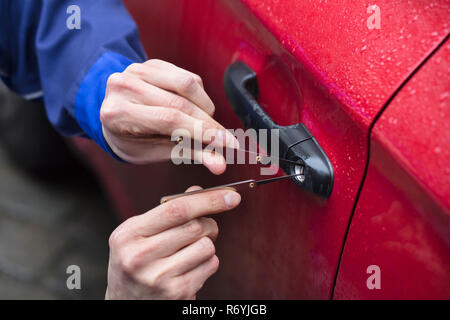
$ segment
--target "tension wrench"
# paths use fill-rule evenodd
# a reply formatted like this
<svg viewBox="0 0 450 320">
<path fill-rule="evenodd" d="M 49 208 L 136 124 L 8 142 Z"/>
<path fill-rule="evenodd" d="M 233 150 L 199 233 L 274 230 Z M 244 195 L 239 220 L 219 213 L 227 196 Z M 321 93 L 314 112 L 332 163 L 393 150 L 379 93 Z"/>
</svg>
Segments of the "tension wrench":
<svg viewBox="0 0 450 320">
<path fill-rule="evenodd" d="M 258 186 L 287 179 L 293 178 L 297 176 L 303 175 L 303 169 L 302 172 L 284 176 L 266 179 L 260 180 L 256 180 L 252 179 L 236 182 L 218 186 L 203 189 L 181 193 L 165 196 L 161 198 L 160 203 L 162 204 L 174 199 L 186 196 L 207 192 L 218 190 L 228 190 L 239 191 L 247 189 L 253 189 Z"/>
</svg>

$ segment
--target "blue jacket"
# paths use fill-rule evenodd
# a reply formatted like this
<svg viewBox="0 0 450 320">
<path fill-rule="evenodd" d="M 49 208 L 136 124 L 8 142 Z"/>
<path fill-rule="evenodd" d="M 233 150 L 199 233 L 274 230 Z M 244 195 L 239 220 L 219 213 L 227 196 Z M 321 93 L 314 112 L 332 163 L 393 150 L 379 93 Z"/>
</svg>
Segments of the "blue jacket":
<svg viewBox="0 0 450 320">
<path fill-rule="evenodd" d="M 52 124 L 60 133 L 70 136 L 87 136 L 93 139 L 105 150 L 114 156 L 103 137 L 99 114 L 108 76 L 115 72 L 121 72 L 131 63 L 145 61 L 145 54 L 139 41 L 137 27 L 120 0 L 0 0 L 0 76 L 7 86 L 26 99 L 43 98 L 48 118 Z"/>
</svg>

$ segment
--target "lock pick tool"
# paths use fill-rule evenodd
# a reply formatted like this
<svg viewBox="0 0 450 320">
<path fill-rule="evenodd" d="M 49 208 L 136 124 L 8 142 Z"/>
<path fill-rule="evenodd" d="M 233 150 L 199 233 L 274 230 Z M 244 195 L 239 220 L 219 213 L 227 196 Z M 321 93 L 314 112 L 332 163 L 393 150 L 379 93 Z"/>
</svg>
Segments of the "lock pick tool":
<svg viewBox="0 0 450 320">
<path fill-rule="evenodd" d="M 266 162 L 268 159 L 277 160 L 280 162 L 291 164 L 297 166 L 294 174 L 287 175 L 271 178 L 258 180 L 252 179 L 245 180 L 222 185 L 181 193 L 170 195 L 165 196 L 161 198 L 160 203 L 162 204 L 174 199 L 186 196 L 202 193 L 218 190 L 227 190 L 242 191 L 248 189 L 254 189 L 255 187 L 270 183 L 293 178 L 298 177 L 300 179 L 304 179 L 304 174 L 303 165 L 300 163 L 295 161 L 282 158 L 275 157 L 268 155 L 264 155 L 259 153 L 241 149 L 235 149 L 238 151 L 256 155 L 256 161 L 259 163 Z"/>
</svg>

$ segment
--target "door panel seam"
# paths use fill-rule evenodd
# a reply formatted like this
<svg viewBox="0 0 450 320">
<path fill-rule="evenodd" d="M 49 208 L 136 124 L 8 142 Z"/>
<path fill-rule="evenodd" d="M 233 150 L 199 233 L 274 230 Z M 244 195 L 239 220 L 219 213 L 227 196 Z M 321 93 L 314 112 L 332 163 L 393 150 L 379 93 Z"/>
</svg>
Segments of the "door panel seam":
<svg viewBox="0 0 450 320">
<path fill-rule="evenodd" d="M 369 126 L 367 140 L 368 138 L 367 149 L 367 154 L 365 166 L 362 179 L 356 196 L 345 232 L 343 241 L 335 273 L 331 290 L 330 299 L 333 300 L 338 276 L 342 258 L 349 233 L 351 224 L 364 184 L 369 166 L 370 158 L 371 141 L 371 137 L 372 131 L 375 125 L 385 110 L 395 98 L 398 94 L 413 77 L 436 53 L 446 43 L 449 38 L 450 34 L 447 34 L 444 38 L 411 72 L 393 93 L 382 107 L 378 112 Z"/>
</svg>

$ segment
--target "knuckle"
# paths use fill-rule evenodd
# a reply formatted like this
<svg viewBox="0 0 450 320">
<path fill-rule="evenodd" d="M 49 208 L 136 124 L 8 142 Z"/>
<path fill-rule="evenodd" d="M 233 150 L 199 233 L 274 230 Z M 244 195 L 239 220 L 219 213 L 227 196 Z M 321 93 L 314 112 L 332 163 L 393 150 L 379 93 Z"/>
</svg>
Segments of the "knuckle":
<svg viewBox="0 0 450 320">
<path fill-rule="evenodd" d="M 148 275 L 146 280 L 145 281 L 146 285 L 152 288 L 159 288 L 165 290 L 167 289 L 165 287 L 166 283 L 163 279 L 163 274 L 158 272 L 153 272 L 149 275 Z"/>
<path fill-rule="evenodd" d="M 214 255 L 211 259 L 211 268 L 213 273 L 214 273 L 218 270 L 220 263 L 219 259 L 217 255 Z"/>
<path fill-rule="evenodd" d="M 154 251 L 159 248 L 160 244 L 160 240 L 158 240 L 153 237 L 146 239 L 144 243 L 143 241 L 141 244 L 135 252 L 135 257 L 138 261 L 142 261 L 152 259 L 154 258 Z"/>
<path fill-rule="evenodd" d="M 125 70 L 125 72 L 132 73 L 132 74 L 141 75 L 142 73 L 142 65 L 139 63 L 131 63 Z"/>
<path fill-rule="evenodd" d="M 146 61 L 145 64 L 151 66 L 157 66 L 161 65 L 161 64 L 163 61 L 159 59 L 150 59 Z"/>
<path fill-rule="evenodd" d="M 104 125 L 110 130 L 116 134 L 122 137 L 139 137 L 145 135 L 145 128 L 136 123 L 126 120 L 130 117 L 125 107 L 112 102 L 109 102 L 101 106 L 100 113 L 100 122 Z"/>
<path fill-rule="evenodd" d="M 160 278 L 159 274 L 155 273 L 156 272 L 152 272 L 148 274 L 147 273 L 144 279 L 142 279 L 142 284 L 143 284 L 147 287 L 154 289 L 158 288 L 160 284 Z"/>
<path fill-rule="evenodd" d="M 189 234 L 194 235 L 199 235 L 203 233 L 204 228 L 202 223 L 197 219 L 190 221 L 186 226 L 186 230 Z"/>
<path fill-rule="evenodd" d="M 144 246 L 137 245 L 134 242 L 134 245 L 129 246 L 121 248 L 117 253 L 120 263 L 122 270 L 126 273 L 131 275 L 134 274 L 144 266 L 146 261 L 150 258 L 151 260 L 152 251 L 155 247 L 155 244 L 148 245 Z"/>
<path fill-rule="evenodd" d="M 187 94 L 194 92 L 197 86 L 198 86 L 198 82 L 194 77 L 190 75 L 188 75 L 181 77 L 179 80 L 179 85 L 178 83 L 179 89 L 180 91 Z"/>
<path fill-rule="evenodd" d="M 187 211 L 183 202 L 174 200 L 175 201 L 168 202 L 166 205 L 165 211 L 170 220 L 174 222 L 182 221 L 182 220 L 186 219 L 187 215 Z"/>
<path fill-rule="evenodd" d="M 126 253 L 123 252 L 122 254 L 119 254 L 119 259 L 121 267 L 122 270 L 127 274 L 131 275 L 135 273 L 138 268 L 139 264 L 139 259 L 134 254 Z"/>
<path fill-rule="evenodd" d="M 201 247 L 202 252 L 203 252 L 207 255 L 211 255 L 215 254 L 215 247 L 213 242 L 212 241 L 209 237 L 204 237 L 200 239 L 199 243 Z"/>
<path fill-rule="evenodd" d="M 142 256 L 148 256 L 148 255 L 153 253 L 160 248 L 161 248 L 162 244 L 160 239 L 153 237 L 151 238 L 150 238 L 146 244 L 145 250 L 142 252 Z"/>
<path fill-rule="evenodd" d="M 180 96 L 176 95 L 170 100 L 169 104 L 170 106 L 180 110 L 184 110 L 187 109 L 187 103 L 185 99 Z"/>
<path fill-rule="evenodd" d="M 209 195 L 208 201 L 209 205 L 212 210 L 216 210 L 225 209 L 226 207 L 223 195 L 220 193 L 213 193 Z"/>
<path fill-rule="evenodd" d="M 197 74 L 193 73 L 190 74 L 190 75 L 196 83 L 201 84 L 203 84 L 202 78 Z"/>
<path fill-rule="evenodd" d="M 132 123 L 117 123 L 116 128 L 117 133 L 121 136 L 124 137 L 137 137 L 144 136 L 145 134 L 141 127 Z"/>
<path fill-rule="evenodd" d="M 120 89 L 127 88 L 128 86 L 127 82 L 123 74 L 117 72 L 112 74 L 108 77 L 107 84 L 107 88 L 116 89 Z"/>
<path fill-rule="evenodd" d="M 127 221 L 118 226 L 111 234 L 108 241 L 111 249 L 119 249 L 125 242 L 127 238 L 127 236 L 131 233 L 129 228 L 128 227 L 128 219 Z"/>
<path fill-rule="evenodd" d="M 121 241 L 121 237 L 119 232 L 114 231 L 110 236 L 108 241 L 110 249 L 114 250 L 115 249 L 120 246 Z"/>
<path fill-rule="evenodd" d="M 213 116 L 215 113 L 215 106 L 216 105 L 212 104 L 209 106 L 209 110 L 208 108 L 207 113 L 211 116 Z"/>
<path fill-rule="evenodd" d="M 116 106 L 110 99 L 107 99 L 102 105 L 100 109 L 100 119 L 102 123 L 108 123 L 115 120 L 116 119 L 121 118 L 122 114 L 122 112 L 121 108 Z"/>
<path fill-rule="evenodd" d="M 175 126 L 180 122 L 180 117 L 181 117 L 178 111 L 176 110 L 170 109 L 168 107 L 165 113 L 161 115 L 161 121 L 166 125 L 170 127 Z"/>
<path fill-rule="evenodd" d="M 211 218 L 206 218 L 211 227 L 211 233 L 214 238 L 217 238 L 219 231 L 217 222 L 213 219 Z"/>
<path fill-rule="evenodd" d="M 203 80 L 202 79 L 199 75 L 195 74 L 193 76 L 195 80 L 199 83 L 203 84 Z"/>
</svg>

